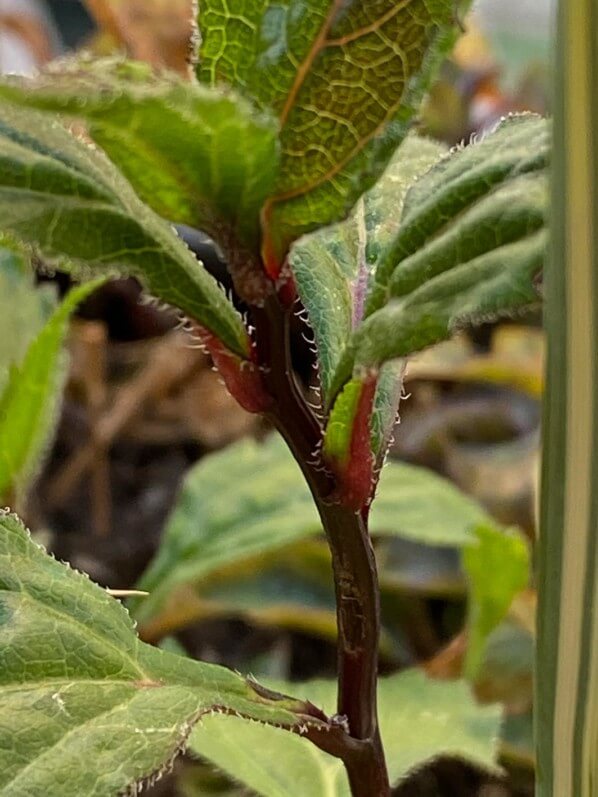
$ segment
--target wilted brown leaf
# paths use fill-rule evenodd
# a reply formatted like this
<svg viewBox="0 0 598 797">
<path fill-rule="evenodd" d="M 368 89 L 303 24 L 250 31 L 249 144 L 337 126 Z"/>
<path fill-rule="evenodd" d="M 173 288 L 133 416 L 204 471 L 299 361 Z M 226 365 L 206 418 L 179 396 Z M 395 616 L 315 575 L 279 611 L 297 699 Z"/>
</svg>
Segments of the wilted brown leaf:
<svg viewBox="0 0 598 797">
<path fill-rule="evenodd" d="M 145 61 L 157 67 L 165 67 L 186 75 L 190 75 L 190 54 L 193 31 L 193 0 L 86 0 L 86 4 L 100 27 L 111 34 L 118 42 L 124 46 L 132 58 Z"/>
<path fill-rule="evenodd" d="M 41 66 L 49 61 L 53 57 L 52 44 L 48 32 L 41 19 L 27 13 L 18 13 L 2 12 L 0 16 L 0 33 L 8 32 L 19 37 L 27 46 L 33 55 L 38 66 Z"/>
</svg>

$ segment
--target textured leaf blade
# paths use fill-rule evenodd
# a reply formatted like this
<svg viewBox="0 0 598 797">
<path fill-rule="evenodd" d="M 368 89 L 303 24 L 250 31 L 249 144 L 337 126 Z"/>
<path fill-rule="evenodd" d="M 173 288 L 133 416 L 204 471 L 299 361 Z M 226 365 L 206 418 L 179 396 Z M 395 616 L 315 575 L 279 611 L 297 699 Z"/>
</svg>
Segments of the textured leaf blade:
<svg viewBox="0 0 598 797">
<path fill-rule="evenodd" d="M 132 602 L 135 616 L 142 625 L 153 622 L 173 595 L 189 586 L 200 596 L 209 596 L 215 584 L 225 583 L 241 571 L 244 562 L 260 561 L 259 557 L 273 556 L 293 543 L 321 534 L 321 527 L 308 490 L 297 466 L 281 439 L 274 436 L 263 444 L 244 441 L 206 459 L 190 472 L 166 529 L 160 551 L 139 583 L 140 588 L 149 590 L 149 597 Z M 396 535 L 427 544 L 462 547 L 472 541 L 475 526 L 492 523 L 483 510 L 445 480 L 424 469 L 391 461 L 382 471 L 378 496 L 371 509 L 370 528 L 374 534 Z M 229 484 L 236 484 L 234 496 L 230 495 Z"/>
<path fill-rule="evenodd" d="M 542 227 L 545 219 L 546 201 L 545 174 L 550 152 L 550 126 L 546 120 L 532 115 L 512 116 L 502 122 L 495 131 L 474 144 L 445 156 L 412 187 L 406 198 L 400 226 L 395 237 L 380 254 L 375 274 L 375 286 L 368 299 L 368 313 L 378 309 L 393 295 L 404 295 L 439 273 L 509 241 L 514 241 Z M 439 251 L 443 253 L 438 268 L 428 271 L 409 258 L 418 257 L 420 262 Z M 517 212 L 503 219 L 500 214 L 510 211 L 512 202 L 517 203 Z M 525 193 L 528 186 L 535 194 L 525 202 Z M 449 249 L 458 241 L 459 253 Z M 489 234 L 493 231 L 499 236 L 494 240 Z"/>
<path fill-rule="evenodd" d="M 179 309 L 211 331 L 231 350 L 244 357 L 248 352 L 247 333 L 240 318 L 217 284 L 165 222 L 140 201 L 127 182 L 103 155 L 73 137 L 56 121 L 41 113 L 4 104 L 0 108 L 0 227 L 18 238 L 39 248 L 45 256 L 61 263 L 66 260 L 94 272 L 113 273 L 120 270 L 140 277 L 154 295 Z"/>
<path fill-rule="evenodd" d="M 266 265 L 272 272 L 281 266 L 291 242 L 301 234 L 341 219 L 365 188 L 371 186 L 406 133 L 434 67 L 453 42 L 455 27 L 454 6 L 441 0 L 399 3 L 383 0 L 367 3 L 337 0 L 285 0 L 282 4 L 247 0 L 234 14 L 218 0 L 208 0 L 200 10 L 199 22 L 202 33 L 199 78 L 208 83 L 228 82 L 277 115 L 280 130 L 281 169 L 276 191 L 264 207 L 264 249 Z"/>
<path fill-rule="evenodd" d="M 405 777 L 408 772 L 430 758 L 442 755 L 454 755 L 467 760 L 478 766 L 493 767 L 500 724 L 500 713 L 497 707 L 478 707 L 464 682 L 433 682 L 417 671 L 408 671 L 399 675 L 381 679 L 379 683 L 379 704 L 381 732 L 389 766 L 389 776 L 393 784 Z M 341 762 L 312 747 L 303 739 L 269 728 L 249 726 L 229 717 L 210 717 L 194 730 L 190 740 L 191 750 L 213 763 L 263 797 L 350 797 L 349 785 Z M 334 711 L 336 685 L 325 680 L 293 685 L 299 693 L 304 693 Z"/>
<path fill-rule="evenodd" d="M 292 247 L 289 259 L 302 303 L 306 310 L 315 337 L 322 394 L 325 401 L 329 398 L 332 377 L 351 333 L 363 320 L 366 293 L 380 253 L 394 237 L 400 222 L 403 202 L 409 187 L 446 151 L 444 146 L 427 139 L 410 134 L 394 154 L 385 171 L 374 187 L 365 194 L 345 221 L 303 237 Z"/>
<path fill-rule="evenodd" d="M 68 329 L 70 317 L 80 303 L 102 283 L 100 279 L 72 289 L 28 347 L 21 363 L 13 364 L 9 372 L 8 380 L 0 397 L 0 496 L 6 496 L 24 487 L 34 474 L 52 432 L 54 421 L 57 415 L 61 391 L 66 373 L 62 356 L 63 345 Z"/>
<path fill-rule="evenodd" d="M 539 301 L 534 282 L 542 268 L 546 247 L 545 221 L 548 207 L 547 165 L 549 154 L 549 127 L 547 121 L 528 116 L 511 118 L 480 143 L 447 155 L 412 187 L 406 198 L 402 220 L 396 235 L 379 256 L 366 308 L 370 315 L 352 337 L 332 380 L 331 394 L 335 394 L 350 377 L 355 366 L 377 367 L 389 360 L 408 355 L 449 337 L 456 328 L 518 311 Z M 496 157 L 491 156 L 494 140 L 497 145 Z"/>
<path fill-rule="evenodd" d="M 0 763 L 0 794 L 19 797 L 36 793 L 56 793 L 57 782 L 64 797 L 86 794 L 105 797 L 122 793 L 127 787 L 163 769 L 185 743 L 192 726 L 202 714 L 214 710 L 228 711 L 286 727 L 296 727 L 312 709 L 306 702 L 267 696 L 227 669 L 193 661 L 141 644 L 125 609 L 90 580 L 51 559 L 33 542 L 14 515 L 0 514 Z"/>
<path fill-rule="evenodd" d="M 543 266 L 547 244 L 547 231 L 541 230 L 528 238 L 502 247 L 439 276 L 415 291 L 405 299 L 392 301 L 368 318 L 352 338 L 339 365 L 333 381 L 333 391 L 350 377 L 354 366 L 380 366 L 387 361 L 408 355 L 446 339 L 460 327 L 494 319 L 537 304 L 539 299 L 534 283 Z"/>
<path fill-rule="evenodd" d="M 156 76 L 146 64 L 110 59 L 96 60 L 78 59 L 63 63 L 33 80 L 11 80 L 0 87 L 0 93 L 15 102 L 83 118 L 88 122 L 88 132 L 120 169 L 143 201 L 165 219 L 201 229 L 229 248 L 246 248 L 255 256 L 259 251 L 259 212 L 277 177 L 278 149 L 274 123 L 263 114 L 255 114 L 243 100 L 169 75 Z"/>
</svg>

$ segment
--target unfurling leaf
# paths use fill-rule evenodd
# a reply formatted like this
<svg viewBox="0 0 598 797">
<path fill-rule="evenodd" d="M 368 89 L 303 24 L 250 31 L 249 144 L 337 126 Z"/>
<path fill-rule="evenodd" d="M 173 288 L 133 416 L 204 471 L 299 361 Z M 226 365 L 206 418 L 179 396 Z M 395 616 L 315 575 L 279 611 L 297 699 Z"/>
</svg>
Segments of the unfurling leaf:
<svg viewBox="0 0 598 797">
<path fill-rule="evenodd" d="M 247 357 L 249 352 L 248 336 L 241 319 L 217 284 L 167 224 L 142 203 L 125 180 L 103 154 L 78 140 L 56 121 L 43 114 L 3 103 L 0 109 L 0 229 L 38 247 L 44 256 L 61 265 L 71 263 L 93 273 L 112 274 L 120 271 L 136 274 L 159 299 L 175 306 L 217 336 L 228 349 L 242 357 Z"/>
<path fill-rule="evenodd" d="M 381 0 L 365 3 L 355 0 L 282 0 L 240 0 L 233 8 L 217 0 L 201 2 L 199 21 L 202 37 L 198 76 L 211 85 L 228 83 L 276 116 L 280 132 L 281 160 L 279 179 L 263 210 L 263 250 L 266 269 L 277 276 L 292 242 L 304 233 L 342 219 L 366 187 L 371 186 L 406 133 L 437 63 L 456 37 L 455 6 L 465 7 L 469 3 L 440 0 L 414 0 L 409 3 Z"/>
<path fill-rule="evenodd" d="M 412 184 L 447 151 L 444 146 L 423 137 L 409 135 L 394 154 L 384 173 L 373 188 L 365 193 L 346 220 L 303 237 L 291 249 L 289 260 L 302 303 L 306 310 L 315 339 L 320 380 L 324 402 L 329 400 L 332 377 L 353 330 L 360 325 L 364 317 L 366 297 L 379 255 L 395 237 L 400 222 L 404 198 Z"/>
<path fill-rule="evenodd" d="M 0 793 L 17 797 L 35 794 L 57 794 L 58 783 L 61 797 L 118 795 L 165 769 L 184 746 L 194 725 L 203 715 L 216 711 L 227 712 L 288 728 L 323 724 L 324 715 L 309 703 L 268 692 L 223 667 L 192 661 L 140 643 L 126 609 L 81 574 L 55 561 L 33 542 L 15 515 L 0 512 Z"/>
<path fill-rule="evenodd" d="M 354 379 L 347 383 L 338 398 L 328 421 L 325 433 L 323 449 L 324 460 L 334 473 L 337 479 L 339 501 L 357 511 L 361 509 L 372 495 L 374 483 L 374 459 L 370 425 L 376 392 L 377 376 L 365 374 L 362 378 Z"/>
<path fill-rule="evenodd" d="M 303 237 L 291 248 L 290 263 L 300 296 L 314 333 L 319 374 L 324 404 L 329 401 L 332 378 L 353 331 L 360 326 L 364 316 L 366 296 L 378 255 L 396 234 L 406 193 L 415 180 L 445 152 L 444 146 L 413 135 L 408 137 L 398 149 L 378 183 L 362 197 L 346 221 Z M 404 365 L 399 362 L 386 364 L 376 386 L 376 393 L 366 425 L 371 434 L 371 449 L 358 458 L 360 472 L 348 480 L 355 485 L 356 476 L 361 484 L 359 492 L 363 501 L 369 497 L 374 486 L 373 470 L 383 459 L 396 417 L 401 390 Z M 334 468 L 338 471 L 340 447 L 347 453 L 354 435 L 345 406 L 335 406 L 328 421 L 325 447 Z M 364 383 L 359 375 L 354 381 L 354 387 Z"/>
</svg>

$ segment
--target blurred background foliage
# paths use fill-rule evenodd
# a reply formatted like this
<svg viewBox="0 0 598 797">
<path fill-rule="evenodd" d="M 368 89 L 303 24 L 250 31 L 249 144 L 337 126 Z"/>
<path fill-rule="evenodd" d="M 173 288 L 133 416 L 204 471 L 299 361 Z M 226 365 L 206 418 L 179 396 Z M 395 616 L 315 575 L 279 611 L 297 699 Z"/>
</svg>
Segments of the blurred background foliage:
<svg viewBox="0 0 598 797">
<path fill-rule="evenodd" d="M 261 420 L 242 411 L 226 393 L 207 356 L 191 347 L 171 314 L 140 302 L 140 289 L 133 279 L 111 282 L 83 304 L 70 330 L 70 368 L 56 441 L 33 488 L 21 500 L 21 512 L 55 553 L 110 587 L 127 588 L 139 583 L 152 589 L 152 602 L 133 606 L 144 638 L 196 657 L 279 679 L 303 679 L 335 673 L 334 610 L 327 552 L 307 507 L 303 526 L 292 528 L 281 545 L 280 532 L 290 516 L 303 518 L 301 491 L 292 486 L 282 502 L 268 491 L 252 504 L 250 479 L 233 510 L 228 505 L 234 487 L 223 478 L 249 464 L 246 477 L 280 472 L 281 464 L 261 462 L 245 438 L 264 439 L 269 431 Z M 385 673 L 416 664 L 438 679 L 454 679 L 464 672 L 467 644 L 466 587 L 472 573 L 463 567 L 460 544 L 448 537 L 445 493 L 465 502 L 474 499 L 489 522 L 519 527 L 533 549 L 544 345 L 538 317 L 531 316 L 465 333 L 416 357 L 407 368 L 405 400 L 391 450 L 392 461 L 426 467 L 445 480 L 426 514 L 408 534 L 393 534 L 401 512 L 381 523 L 375 544 L 381 572 L 384 623 L 382 666 Z M 465 25 L 467 30 L 431 92 L 419 120 L 420 131 L 453 145 L 485 131 L 511 110 L 549 113 L 550 0 L 480 0 Z M 0 0 L 0 71 L 28 74 L 71 50 L 83 48 L 102 54 L 119 51 L 187 75 L 190 0 Z M 500 758 L 507 774 L 492 777 L 460 762 L 440 760 L 410 777 L 396 792 L 403 797 L 450 795 L 504 797 L 533 794 L 531 738 L 532 664 L 535 594 L 532 581 L 514 598 L 505 620 L 489 633 L 472 683 L 479 701 L 502 703 L 504 715 Z M 200 763 L 182 758 L 170 778 L 155 786 L 152 794 L 187 796 L 247 794 Z M 213 270 L 223 267 L 200 237 L 193 240 Z M 308 383 L 313 378 L 308 346 L 297 368 Z M 69 283 L 60 275 L 48 277 L 40 267 L 39 281 L 53 281 L 62 294 Z M 247 525 L 269 514 L 270 525 L 252 537 Z M 436 522 L 447 533 L 438 540 L 424 539 Z M 228 515 L 206 495 L 224 502 Z M 0 271 L 0 287 L 11 275 Z M 200 540 L 197 517 L 205 528 Z"/>
</svg>

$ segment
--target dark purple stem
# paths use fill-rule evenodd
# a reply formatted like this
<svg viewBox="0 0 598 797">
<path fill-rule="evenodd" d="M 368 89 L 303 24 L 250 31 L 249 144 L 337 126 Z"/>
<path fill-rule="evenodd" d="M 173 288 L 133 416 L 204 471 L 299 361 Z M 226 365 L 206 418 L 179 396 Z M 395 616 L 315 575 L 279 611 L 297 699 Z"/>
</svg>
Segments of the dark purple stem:
<svg viewBox="0 0 598 797">
<path fill-rule="evenodd" d="M 379 592 L 375 559 L 364 514 L 356 513 L 336 501 L 336 485 L 333 476 L 317 464 L 322 437 L 322 428 L 298 387 L 292 367 L 289 337 L 289 311 L 282 308 L 277 298 L 271 295 L 263 308 L 252 308 L 259 362 L 263 369 L 266 388 L 275 401 L 267 415 L 284 438 L 301 468 L 317 506 L 332 554 L 337 607 L 339 688 L 338 693 L 338 713 L 346 718 L 349 730 L 348 743 L 338 745 L 333 753 L 342 759 L 347 769 L 353 797 L 389 797 L 390 789 L 377 718 L 377 679 L 380 620 Z M 308 732 L 309 737 L 324 750 L 333 740 Z"/>
</svg>

